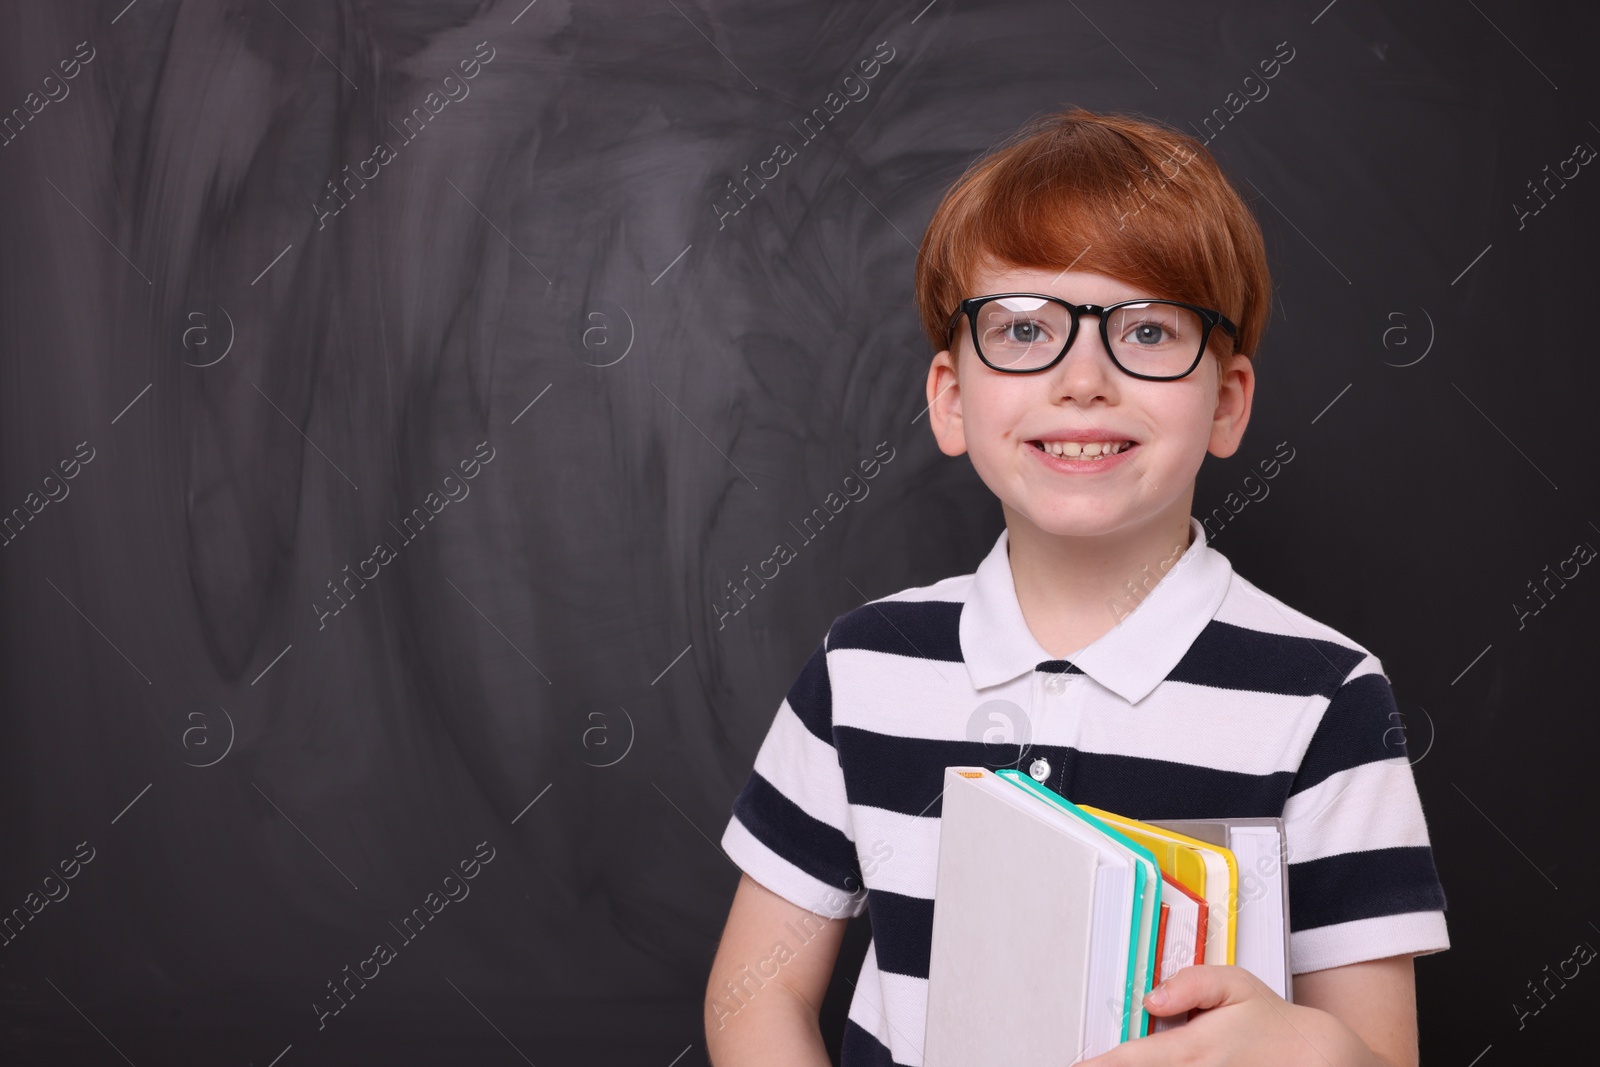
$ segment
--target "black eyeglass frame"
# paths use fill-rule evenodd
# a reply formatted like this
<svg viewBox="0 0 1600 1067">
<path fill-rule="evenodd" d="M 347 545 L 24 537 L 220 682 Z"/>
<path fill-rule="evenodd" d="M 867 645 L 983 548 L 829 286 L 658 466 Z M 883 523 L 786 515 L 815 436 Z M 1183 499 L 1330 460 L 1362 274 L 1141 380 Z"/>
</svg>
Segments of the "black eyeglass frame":
<svg viewBox="0 0 1600 1067">
<path fill-rule="evenodd" d="M 1178 380 L 1188 376 L 1198 367 L 1206 352 L 1212 330 L 1219 325 L 1238 344 L 1238 326 L 1219 311 L 1179 301 L 1156 298 L 1142 298 L 1123 301 L 1110 305 L 1074 304 L 1064 299 L 1046 294 L 1017 292 L 993 294 L 963 299 L 950 320 L 947 330 L 947 346 L 953 339 L 956 325 L 963 313 L 967 316 L 975 352 L 985 365 L 1001 373 L 1030 374 L 1046 371 L 1058 364 L 1075 341 L 1081 314 L 1092 314 L 1098 317 L 1103 350 L 1119 370 L 1134 378 L 1156 381 Z M 1144 305 L 1152 303 L 1171 304 L 1196 312 L 1206 324 L 1199 348 L 1191 365 L 1180 374 L 1165 376 L 1150 375 L 1131 371 L 1117 360 L 1107 333 L 1107 319 L 1112 312 L 1122 307 Z M 1011 297 L 1026 297 L 1045 300 L 1062 306 L 1068 310 L 1071 323 L 1068 335 L 1061 349 L 1050 362 L 1040 367 L 1020 370 L 998 366 L 987 359 L 979 342 L 976 321 L 977 312 L 988 302 Z"/>
</svg>

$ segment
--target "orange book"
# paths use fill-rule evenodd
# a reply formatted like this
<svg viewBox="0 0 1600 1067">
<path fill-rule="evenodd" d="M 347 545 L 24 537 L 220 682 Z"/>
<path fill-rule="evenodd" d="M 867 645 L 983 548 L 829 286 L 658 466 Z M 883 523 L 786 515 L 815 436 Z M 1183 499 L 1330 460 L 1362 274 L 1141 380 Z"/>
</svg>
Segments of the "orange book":
<svg viewBox="0 0 1600 1067">
<path fill-rule="evenodd" d="M 1160 906 L 1158 925 L 1158 930 L 1155 953 L 1155 959 L 1159 961 L 1162 957 L 1168 918 L 1171 906 L 1163 902 Z"/>
<path fill-rule="evenodd" d="M 1164 940 L 1157 950 L 1157 959 L 1164 964 L 1158 964 L 1157 985 L 1185 966 L 1203 963 L 1209 914 L 1207 901 L 1175 878 L 1168 877 L 1163 880 L 1163 893 L 1170 889 L 1180 893 L 1197 904 L 1198 909 L 1196 938 L 1192 947 L 1193 955 L 1189 955 L 1190 945 L 1184 944 L 1176 955 L 1176 964 L 1170 968 L 1164 965 L 1165 958 L 1162 954 Z M 1152 1018 L 1150 1033 L 1158 1033 L 1173 1029 L 1192 1019 L 1199 1009 L 1192 1009 L 1183 1015 L 1158 1018 Z M 1164 928 L 1170 906 L 1163 905 L 1161 918 Z"/>
<path fill-rule="evenodd" d="M 1164 884 L 1169 885 L 1197 903 L 1199 910 L 1196 943 L 1192 963 L 1203 963 L 1205 958 L 1206 939 L 1209 915 L 1208 903 L 1205 899 L 1174 878 L 1167 878 Z M 1161 975 L 1162 980 L 1169 976 Z"/>
</svg>

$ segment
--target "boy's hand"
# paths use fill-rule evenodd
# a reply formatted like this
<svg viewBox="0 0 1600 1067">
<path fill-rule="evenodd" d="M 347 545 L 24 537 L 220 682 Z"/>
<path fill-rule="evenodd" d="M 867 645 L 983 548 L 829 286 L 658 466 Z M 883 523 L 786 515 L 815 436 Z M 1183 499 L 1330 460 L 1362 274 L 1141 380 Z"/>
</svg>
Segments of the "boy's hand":
<svg viewBox="0 0 1600 1067">
<path fill-rule="evenodd" d="M 1202 1067 L 1213 1065 L 1295 1067 L 1388 1067 L 1355 1032 L 1330 1013 L 1285 1001 L 1243 967 L 1228 965 L 1196 965 L 1182 969 L 1151 992 L 1145 1003 L 1152 1016 L 1181 1015 L 1194 1007 L 1202 1010 L 1180 1029 L 1133 1039 L 1100 1056 L 1080 1061 L 1080 1067 L 1157 1067 L 1177 1063 Z"/>
</svg>

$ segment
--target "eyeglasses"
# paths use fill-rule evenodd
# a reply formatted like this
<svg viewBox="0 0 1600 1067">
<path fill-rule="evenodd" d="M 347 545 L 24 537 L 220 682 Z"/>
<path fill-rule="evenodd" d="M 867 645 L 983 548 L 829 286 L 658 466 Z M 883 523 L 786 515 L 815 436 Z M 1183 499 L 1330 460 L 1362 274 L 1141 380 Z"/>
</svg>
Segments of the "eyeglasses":
<svg viewBox="0 0 1600 1067">
<path fill-rule="evenodd" d="M 986 366 L 1005 373 L 1035 373 L 1057 365 L 1076 338 L 1081 314 L 1097 315 L 1103 347 L 1119 370 L 1133 377 L 1148 380 L 1177 380 L 1189 375 L 1199 364 L 1213 329 L 1219 326 L 1237 342 L 1238 327 L 1219 311 L 1176 301 L 1139 299 L 1106 305 L 1074 304 L 1058 297 L 1027 293 L 1005 293 L 962 299 L 947 328 L 947 343 L 953 339 L 957 321 L 966 314 L 977 353 Z"/>
</svg>

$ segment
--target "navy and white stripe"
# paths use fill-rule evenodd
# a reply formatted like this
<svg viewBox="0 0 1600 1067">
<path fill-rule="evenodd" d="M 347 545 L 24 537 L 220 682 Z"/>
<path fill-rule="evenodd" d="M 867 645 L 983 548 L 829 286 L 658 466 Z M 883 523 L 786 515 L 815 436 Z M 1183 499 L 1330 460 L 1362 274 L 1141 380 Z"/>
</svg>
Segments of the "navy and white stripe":
<svg viewBox="0 0 1600 1067">
<path fill-rule="evenodd" d="M 1006 532 L 974 572 L 872 601 L 837 618 L 782 702 L 721 842 L 730 857 L 755 880 L 799 906 L 832 918 L 870 912 L 873 939 L 856 981 L 842 1053 L 845 1065 L 921 1065 L 943 772 L 948 765 L 1026 766 L 1039 756 L 1051 764 L 1047 785 L 1071 799 L 1139 819 L 1280 815 L 1285 821 L 1289 862 L 1292 972 L 1296 974 L 1399 954 L 1436 952 L 1449 947 L 1440 886 L 1390 684 L 1377 658 L 1347 637 L 1276 600 L 1237 574 L 1192 517 L 1193 541 L 1176 564 L 1116 627 L 1068 662 L 1046 653 L 1026 626 L 1013 587 Z M 1024 756 L 983 741 L 990 711 L 1018 721 L 1032 734 Z"/>
</svg>

